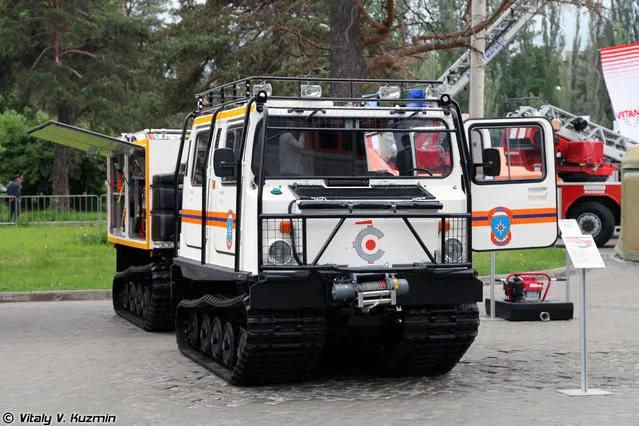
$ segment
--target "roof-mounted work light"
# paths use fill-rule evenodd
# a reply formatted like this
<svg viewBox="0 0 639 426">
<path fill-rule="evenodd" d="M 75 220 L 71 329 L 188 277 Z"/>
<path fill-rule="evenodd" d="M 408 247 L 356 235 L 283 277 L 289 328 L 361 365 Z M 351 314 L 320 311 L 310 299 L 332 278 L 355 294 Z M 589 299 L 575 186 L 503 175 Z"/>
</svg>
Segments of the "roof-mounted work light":
<svg viewBox="0 0 639 426">
<path fill-rule="evenodd" d="M 272 85 L 269 83 L 262 82 L 261 84 L 255 84 L 253 88 L 253 95 L 256 96 L 260 91 L 264 91 L 269 96 L 273 95 L 272 94 Z"/>
<path fill-rule="evenodd" d="M 378 91 L 378 96 L 382 99 L 399 99 L 401 95 L 401 91 L 400 87 L 396 86 L 381 86 Z"/>
<path fill-rule="evenodd" d="M 303 84 L 301 86 L 301 97 L 304 98 L 318 98 L 322 96 L 322 89 L 321 85 Z"/>
</svg>

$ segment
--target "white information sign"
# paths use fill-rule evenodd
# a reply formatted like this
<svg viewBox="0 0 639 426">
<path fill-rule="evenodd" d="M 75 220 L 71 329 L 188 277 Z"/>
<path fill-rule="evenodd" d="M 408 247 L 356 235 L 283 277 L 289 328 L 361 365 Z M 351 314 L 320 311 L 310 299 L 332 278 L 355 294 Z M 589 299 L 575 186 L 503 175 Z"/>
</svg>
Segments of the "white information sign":
<svg viewBox="0 0 639 426">
<path fill-rule="evenodd" d="M 583 236 L 578 224 L 575 219 L 564 219 L 558 221 L 558 225 L 560 230 L 563 237 L 576 237 Z"/>
<path fill-rule="evenodd" d="M 595 243 L 591 235 L 573 236 L 568 236 L 562 235 L 562 239 L 569 254 L 572 262 L 575 268 L 578 269 L 605 268 L 605 264 Z"/>
</svg>

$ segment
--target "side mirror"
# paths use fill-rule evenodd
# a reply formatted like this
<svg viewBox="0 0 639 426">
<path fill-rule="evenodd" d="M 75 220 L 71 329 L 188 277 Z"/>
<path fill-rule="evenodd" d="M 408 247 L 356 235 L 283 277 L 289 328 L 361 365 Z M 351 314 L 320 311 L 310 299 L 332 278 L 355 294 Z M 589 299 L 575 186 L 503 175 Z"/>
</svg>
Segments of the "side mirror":
<svg viewBox="0 0 639 426">
<path fill-rule="evenodd" d="M 217 177 L 230 177 L 235 174 L 236 162 L 235 155 L 233 150 L 229 148 L 219 148 L 214 151 L 214 172 Z"/>
<path fill-rule="evenodd" d="M 501 162 L 500 151 L 496 148 L 485 148 L 482 152 L 483 164 L 480 165 L 483 167 L 483 172 L 485 176 L 499 176 L 501 172 Z"/>
</svg>

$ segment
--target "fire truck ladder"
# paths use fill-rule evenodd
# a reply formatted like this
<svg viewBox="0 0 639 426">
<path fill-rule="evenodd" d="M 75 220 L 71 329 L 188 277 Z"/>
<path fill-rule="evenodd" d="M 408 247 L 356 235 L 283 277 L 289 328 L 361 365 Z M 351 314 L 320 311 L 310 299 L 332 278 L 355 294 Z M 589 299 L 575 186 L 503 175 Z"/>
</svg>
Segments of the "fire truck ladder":
<svg viewBox="0 0 639 426">
<path fill-rule="evenodd" d="M 580 117 L 552 105 L 546 104 L 537 109 L 529 106 L 522 106 L 515 111 L 508 114 L 506 116 L 519 117 L 544 116 L 550 120 L 559 119 L 561 123 L 561 128 L 557 133 L 569 140 L 598 141 L 604 142 L 604 155 L 613 162 L 620 162 L 627 149 L 635 144 L 639 144 L 639 141 L 623 136 L 605 127 L 589 121 L 585 122 L 577 119 Z"/>
<path fill-rule="evenodd" d="M 545 5 L 545 0 L 520 0 L 515 3 L 507 10 L 491 25 L 486 30 L 486 36 L 485 63 L 490 62 L 507 44 L 513 40 L 518 31 L 522 29 L 541 9 Z M 429 94 L 438 97 L 445 93 L 455 97 L 468 83 L 470 79 L 470 49 L 467 49 L 439 79 L 440 85 L 430 88 Z"/>
<path fill-rule="evenodd" d="M 527 106 L 521 106 L 517 111 L 507 114 L 511 116 L 543 116 L 551 120 L 556 118 L 560 120 L 562 126 L 559 133 L 570 140 L 593 140 L 605 142 L 604 155 L 613 162 L 620 162 L 626 150 L 631 146 L 639 142 L 635 140 L 622 136 L 609 129 L 589 121 L 584 129 L 583 122 L 575 128 L 575 120 L 578 116 L 551 105 L 544 105 L 538 109 Z M 511 6 L 491 25 L 486 30 L 486 40 L 485 63 L 490 62 L 516 35 L 545 5 L 545 0 L 519 0 Z M 441 83 L 429 89 L 429 94 L 437 98 L 445 93 L 455 97 L 470 81 L 470 49 L 467 49 L 439 79 Z"/>
</svg>

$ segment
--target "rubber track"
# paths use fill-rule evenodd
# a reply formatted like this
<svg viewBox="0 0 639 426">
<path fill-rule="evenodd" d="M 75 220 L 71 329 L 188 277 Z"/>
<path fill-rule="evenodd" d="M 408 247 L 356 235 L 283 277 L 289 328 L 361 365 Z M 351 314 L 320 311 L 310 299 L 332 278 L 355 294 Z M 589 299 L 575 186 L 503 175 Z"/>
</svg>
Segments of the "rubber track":
<svg viewBox="0 0 639 426">
<path fill-rule="evenodd" d="M 388 356 L 379 372 L 384 375 L 393 376 L 435 376 L 445 374 L 454 368 L 473 342 L 478 332 L 479 322 L 479 310 L 476 304 L 446 306 L 423 309 L 405 309 L 404 314 L 404 323 L 402 336 L 392 352 Z"/>
<path fill-rule="evenodd" d="M 113 283 L 112 295 L 114 310 L 117 314 L 143 330 L 151 332 L 160 331 L 172 331 L 174 328 L 174 323 L 171 316 L 171 295 L 170 274 L 167 269 L 154 265 L 149 265 L 149 267 L 142 268 L 138 267 L 133 267 L 128 270 L 118 274 Z M 121 286 L 131 279 L 137 275 L 140 283 L 147 286 L 151 284 L 151 300 L 146 318 L 142 318 L 135 313 L 123 307 L 120 301 Z"/>
<path fill-rule="evenodd" d="M 326 338 L 326 323 L 323 317 L 307 315 L 295 315 L 253 312 L 246 310 L 243 296 L 229 297 L 208 295 L 196 300 L 184 300 L 179 303 L 176 315 L 176 337 L 179 349 L 184 355 L 233 385 L 254 385 L 295 382 L 305 379 L 312 370 L 322 351 Z M 243 352 L 233 369 L 213 359 L 210 354 L 205 354 L 189 345 L 186 325 L 189 313 L 193 308 L 199 313 L 207 313 L 213 321 L 215 315 L 226 320 L 232 319 L 237 332 L 240 326 L 246 327 L 248 334 L 247 343 Z"/>
</svg>

